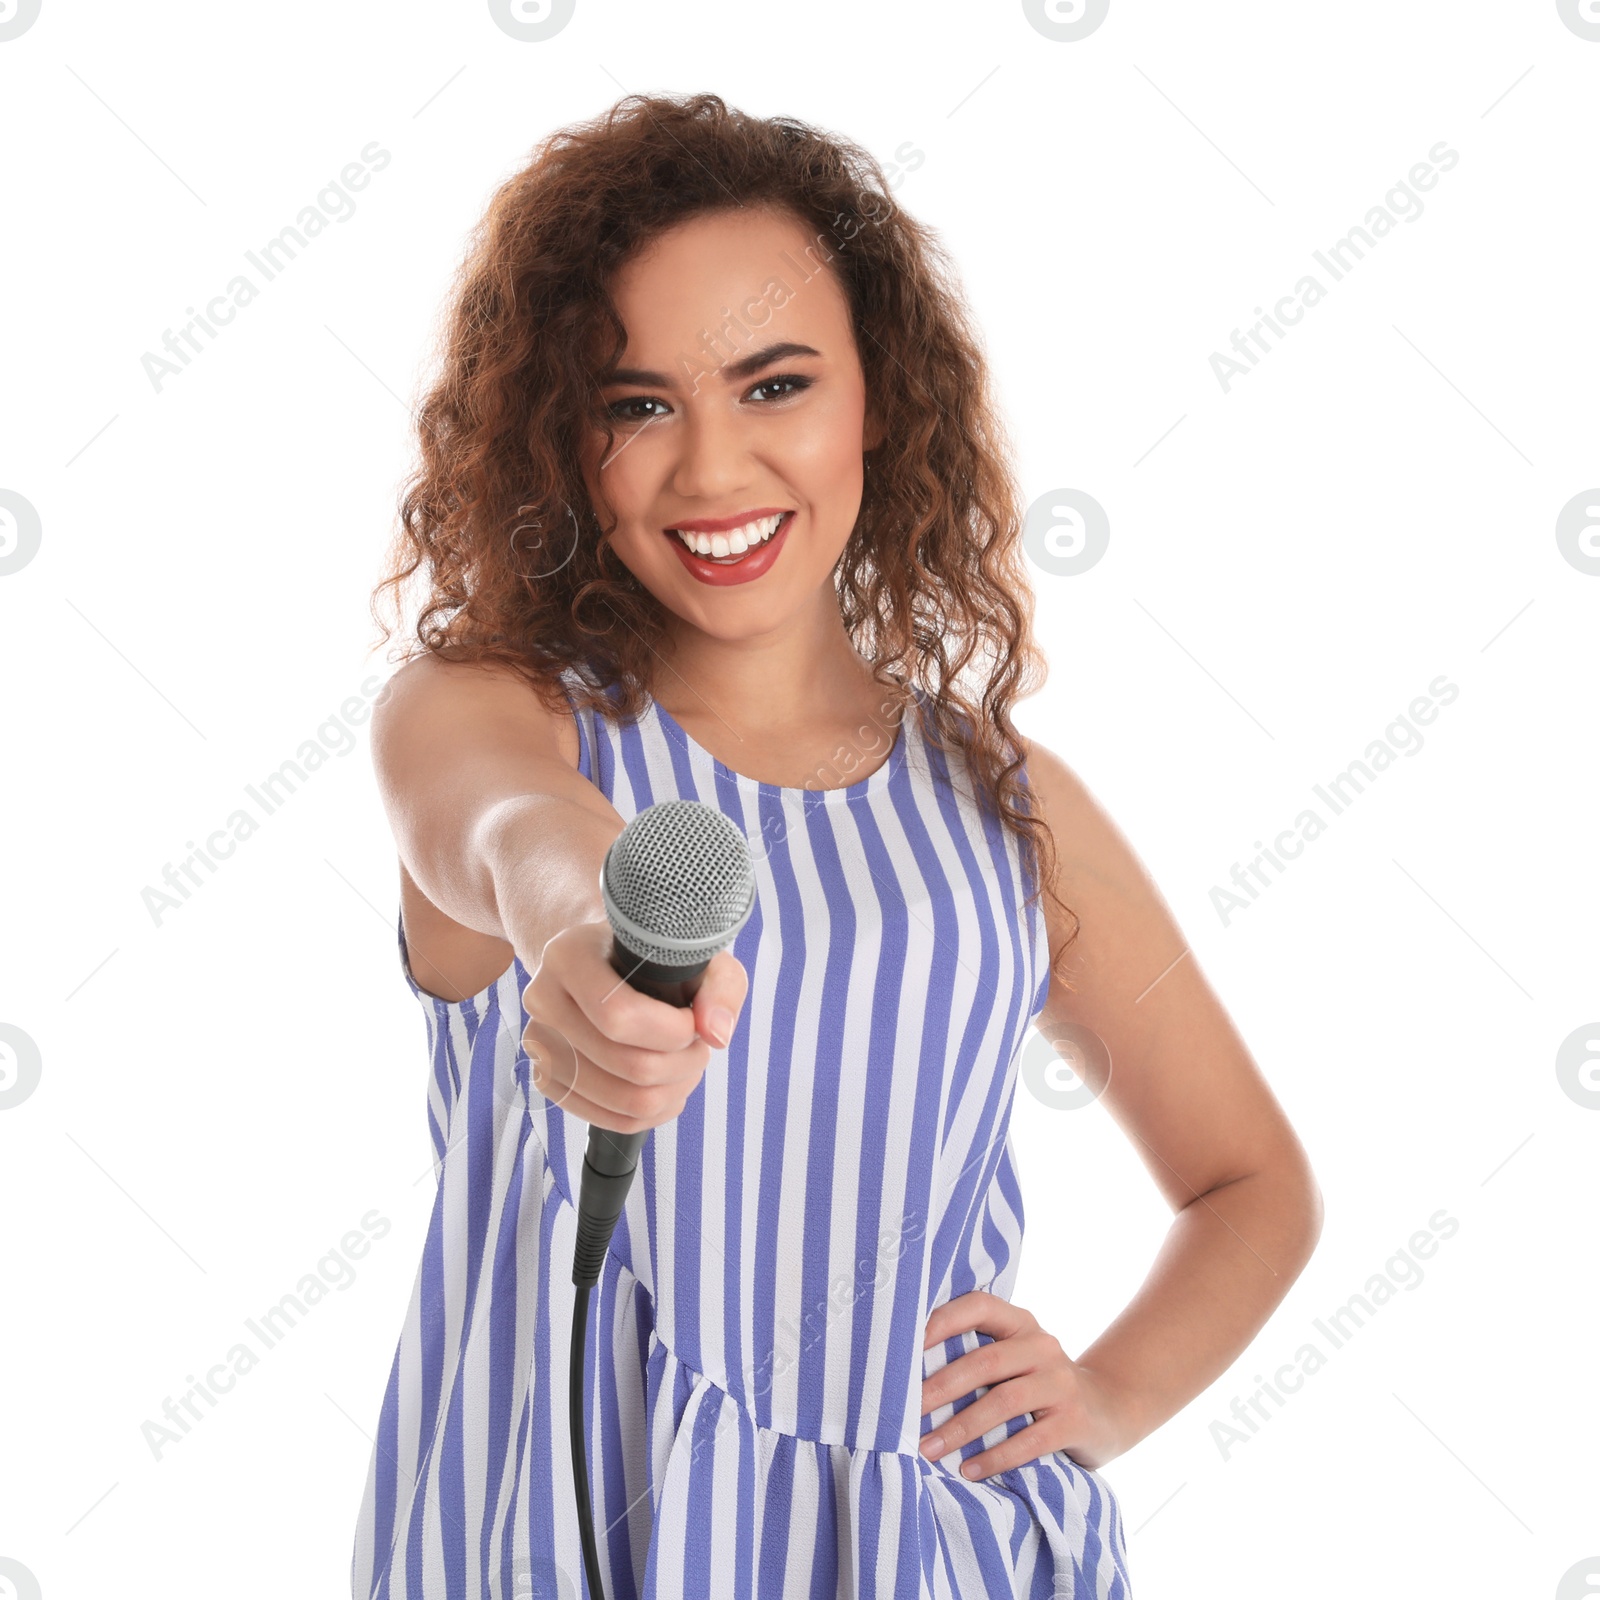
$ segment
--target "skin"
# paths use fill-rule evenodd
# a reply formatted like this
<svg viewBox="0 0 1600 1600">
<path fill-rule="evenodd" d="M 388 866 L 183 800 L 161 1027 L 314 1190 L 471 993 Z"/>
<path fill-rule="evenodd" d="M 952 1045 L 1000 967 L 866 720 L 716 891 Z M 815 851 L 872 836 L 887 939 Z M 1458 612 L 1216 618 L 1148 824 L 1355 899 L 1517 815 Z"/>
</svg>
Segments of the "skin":
<svg viewBox="0 0 1600 1600">
<path fill-rule="evenodd" d="M 830 578 L 861 504 L 863 454 L 880 442 L 843 294 L 832 274 L 808 259 L 805 228 L 784 213 L 757 208 L 695 219 L 672 230 L 620 273 L 612 289 L 629 338 L 620 365 L 659 372 L 664 382 L 610 382 L 601 392 L 619 420 L 610 456 L 597 433 L 582 463 L 596 504 L 619 517 L 614 543 L 623 561 L 665 608 L 671 627 L 652 690 L 689 735 L 737 773 L 786 786 L 836 787 L 859 780 L 887 759 L 898 719 L 844 630 Z M 1075 1360 L 1025 1308 L 979 1291 L 933 1309 L 924 1347 L 973 1328 L 993 1337 L 925 1383 L 922 1413 L 973 1396 L 922 1450 L 936 1459 L 1013 1418 L 1032 1413 L 1032 1424 L 963 1466 L 971 1478 L 1023 1465 L 1058 1449 L 1091 1469 L 1108 1463 L 1183 1407 L 1235 1361 L 1299 1275 L 1321 1231 L 1322 1200 L 1303 1149 L 1136 853 L 1068 765 L 1043 745 L 1024 740 L 1030 778 L 1059 853 L 1054 889 L 1083 922 L 1066 967 L 1077 993 L 1053 981 L 1040 1023 L 1047 1032 L 1092 1029 L 1113 1068 L 1090 1086 L 1135 1146 L 1175 1218 L 1144 1283 L 1125 1311 Z M 579 775 L 571 719 L 545 718 L 508 682 L 426 661 L 409 664 L 394 681 L 413 709 L 373 722 L 381 777 L 402 851 L 402 901 L 414 973 L 449 999 L 471 994 L 505 969 L 513 946 L 538 969 L 524 996 L 537 1085 L 577 1116 L 622 1130 L 656 1125 L 679 1112 L 742 1009 L 747 975 L 728 951 L 710 963 L 691 1016 L 621 986 L 604 959 L 610 936 L 592 901 L 595 867 L 622 820 Z M 774 567 L 748 584 L 708 588 L 687 572 L 661 530 L 682 520 L 770 506 L 798 512 Z M 707 349 L 704 335 L 753 298 L 771 305 L 770 318 Z M 745 370 L 738 365 L 780 340 L 812 347 Z M 1044 903 L 1051 950 L 1065 946 L 1069 931 L 1048 896 Z M 775 275 L 797 286 L 792 300 L 770 304 Z M 803 391 L 776 380 L 790 373 L 813 380 Z M 431 875 L 427 895 L 404 867 Z"/>
</svg>

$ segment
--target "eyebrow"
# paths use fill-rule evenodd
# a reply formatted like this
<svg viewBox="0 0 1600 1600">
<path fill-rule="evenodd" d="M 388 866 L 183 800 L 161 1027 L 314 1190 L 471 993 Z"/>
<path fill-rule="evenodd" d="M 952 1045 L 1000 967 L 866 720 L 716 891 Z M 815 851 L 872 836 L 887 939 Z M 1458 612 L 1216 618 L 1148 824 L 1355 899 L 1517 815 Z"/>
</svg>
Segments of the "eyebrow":
<svg viewBox="0 0 1600 1600">
<path fill-rule="evenodd" d="M 821 352 L 807 345 L 791 341 L 783 341 L 762 348 L 718 369 L 729 381 L 738 381 L 751 376 L 775 361 L 801 356 L 820 357 Z M 617 367 L 600 379 L 602 387 L 621 385 L 668 388 L 673 381 L 666 375 L 653 370 Z"/>
</svg>

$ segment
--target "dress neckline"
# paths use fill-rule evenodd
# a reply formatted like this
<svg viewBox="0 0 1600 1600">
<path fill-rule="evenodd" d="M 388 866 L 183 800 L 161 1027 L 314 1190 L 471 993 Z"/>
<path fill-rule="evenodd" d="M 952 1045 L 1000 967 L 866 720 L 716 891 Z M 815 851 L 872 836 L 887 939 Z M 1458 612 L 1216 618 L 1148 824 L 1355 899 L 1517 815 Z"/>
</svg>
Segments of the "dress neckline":
<svg viewBox="0 0 1600 1600">
<path fill-rule="evenodd" d="M 902 713 L 888 758 L 866 777 L 844 787 L 820 788 L 778 785 L 749 777 L 730 768 L 691 736 L 653 695 L 647 691 L 649 702 L 659 726 L 667 737 L 712 766 L 718 775 L 748 792 L 770 796 L 816 797 L 817 802 L 831 804 L 853 800 L 875 794 L 888 786 L 905 763 L 908 745 L 908 725 L 916 705 L 923 698 L 920 689 L 912 685 L 913 702 L 908 702 Z"/>
</svg>

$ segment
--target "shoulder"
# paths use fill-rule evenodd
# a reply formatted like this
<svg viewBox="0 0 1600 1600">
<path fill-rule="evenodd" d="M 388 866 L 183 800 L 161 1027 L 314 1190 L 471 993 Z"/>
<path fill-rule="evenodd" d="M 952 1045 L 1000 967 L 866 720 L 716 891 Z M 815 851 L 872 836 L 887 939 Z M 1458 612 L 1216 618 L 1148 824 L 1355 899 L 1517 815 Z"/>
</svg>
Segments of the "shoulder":
<svg viewBox="0 0 1600 1600">
<path fill-rule="evenodd" d="M 1042 817 L 1053 832 L 1064 863 L 1069 859 L 1082 871 L 1131 851 L 1116 825 L 1076 770 L 1051 748 L 1039 742 L 1020 735 L 1029 784 Z"/>
<path fill-rule="evenodd" d="M 1067 914 L 1045 897 L 1047 923 L 1052 949 L 1059 949 L 1070 940 L 1079 968 L 1097 968 L 1100 980 L 1145 981 L 1184 948 L 1184 942 L 1165 899 L 1134 847 L 1080 774 L 1054 750 L 1024 736 L 1022 742 L 1030 789 L 1055 846 L 1054 892 L 1078 920 L 1075 926 L 1066 920 Z"/>
<path fill-rule="evenodd" d="M 494 661 L 475 662 L 449 661 L 429 651 L 407 659 L 392 673 L 377 696 L 373 718 L 374 743 L 449 742 L 451 735 L 469 726 L 499 732 L 522 742 L 531 739 L 536 746 L 557 752 L 574 769 L 579 765 L 579 734 L 570 708 L 557 689 L 553 706 L 511 665 Z"/>
<path fill-rule="evenodd" d="M 1029 786 L 1036 796 L 1043 811 L 1064 807 L 1075 802 L 1086 792 L 1076 772 L 1054 751 L 1040 742 L 1019 734 Z"/>
</svg>

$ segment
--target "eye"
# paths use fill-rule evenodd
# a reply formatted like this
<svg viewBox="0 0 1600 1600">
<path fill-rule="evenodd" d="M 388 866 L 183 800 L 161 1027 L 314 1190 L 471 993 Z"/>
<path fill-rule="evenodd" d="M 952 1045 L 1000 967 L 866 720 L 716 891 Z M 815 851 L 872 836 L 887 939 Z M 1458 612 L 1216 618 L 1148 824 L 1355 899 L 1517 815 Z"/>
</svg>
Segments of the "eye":
<svg viewBox="0 0 1600 1600">
<path fill-rule="evenodd" d="M 608 415 L 624 424 L 644 424 L 666 414 L 666 403 L 652 396 L 631 396 L 612 402 L 607 408 Z M 784 390 L 773 398 L 759 403 L 767 406 L 774 405 L 810 388 L 816 380 L 805 375 L 792 373 L 778 375 L 758 382 L 747 394 L 756 397 L 761 390 Z M 655 412 L 642 413 L 633 407 L 663 407 Z"/>
<path fill-rule="evenodd" d="M 800 374 L 782 374 L 762 381 L 755 385 L 750 392 L 753 396 L 757 390 L 774 388 L 781 385 L 791 385 L 790 394 L 797 394 L 812 386 L 814 379 Z M 779 399 L 788 398 L 788 395 L 779 395 Z"/>
<path fill-rule="evenodd" d="M 663 405 L 660 401 L 648 396 L 635 396 L 614 402 L 607 408 L 609 415 L 624 423 L 646 422 L 654 419 L 654 415 L 644 416 L 625 408 L 646 405 Z"/>
</svg>

